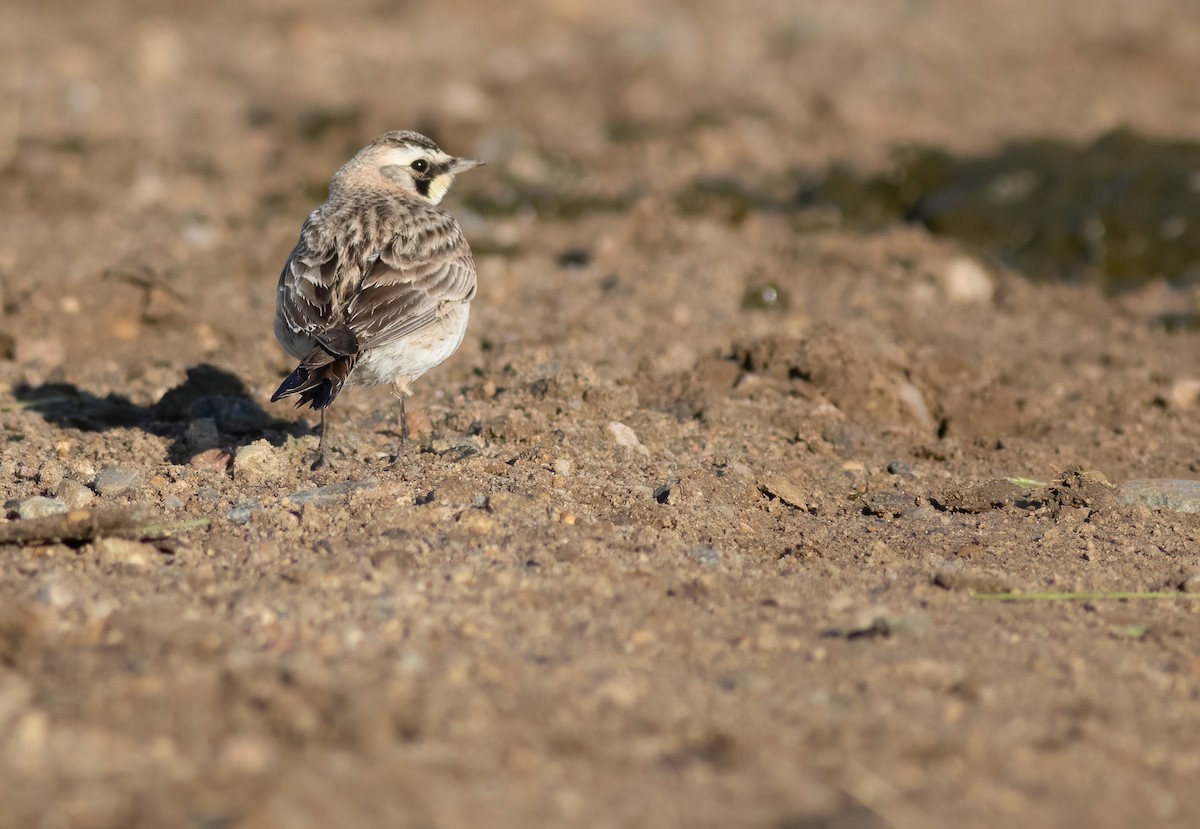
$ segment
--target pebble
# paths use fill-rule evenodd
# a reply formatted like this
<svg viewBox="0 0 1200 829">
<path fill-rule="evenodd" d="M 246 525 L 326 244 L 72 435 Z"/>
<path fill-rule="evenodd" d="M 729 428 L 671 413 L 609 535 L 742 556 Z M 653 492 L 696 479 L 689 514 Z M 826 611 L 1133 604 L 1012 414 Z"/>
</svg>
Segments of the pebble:
<svg viewBox="0 0 1200 829">
<path fill-rule="evenodd" d="M 262 505 L 248 502 L 235 505 L 225 513 L 225 517 L 234 524 L 243 524 L 249 522 L 252 516 L 262 510 Z"/>
<path fill-rule="evenodd" d="M 898 384 L 896 391 L 897 399 L 921 425 L 927 428 L 932 428 L 936 422 L 931 413 L 924 396 L 918 388 L 906 379 Z"/>
<path fill-rule="evenodd" d="M 202 418 L 189 422 L 185 430 L 184 441 L 191 450 L 197 452 L 203 452 L 219 445 L 220 437 L 216 423 L 213 418 Z"/>
<path fill-rule="evenodd" d="M 38 483 L 47 491 L 57 489 L 62 483 L 66 475 L 66 471 L 64 467 L 59 461 L 51 459 L 43 462 L 38 471 Z"/>
<path fill-rule="evenodd" d="M 34 519 L 65 513 L 69 510 L 67 506 L 61 499 L 41 496 L 36 496 L 23 500 L 16 509 L 20 519 Z"/>
<path fill-rule="evenodd" d="M 283 499 L 294 505 L 312 504 L 317 505 L 339 499 L 354 492 L 367 489 L 372 489 L 378 486 L 378 482 L 373 480 L 363 480 L 359 481 L 347 481 L 289 494 Z"/>
<path fill-rule="evenodd" d="M 1170 409 L 1183 410 L 1194 408 L 1200 397 L 1200 380 L 1193 378 L 1182 378 L 1175 381 L 1163 394 L 1162 400 Z"/>
<path fill-rule="evenodd" d="M 1118 497 L 1122 503 L 1182 513 L 1200 513 L 1200 480 L 1180 479 L 1136 479 L 1124 483 L 1118 489 Z"/>
<path fill-rule="evenodd" d="M 103 469 L 96 477 L 93 483 L 93 488 L 98 495 L 109 496 L 121 494 L 142 486 L 140 476 L 136 473 L 119 466 L 110 466 Z"/>
<path fill-rule="evenodd" d="M 227 469 L 231 458 L 230 454 L 224 450 L 219 448 L 211 448 L 200 452 L 191 458 L 190 465 L 197 468 L 223 471 Z"/>
<path fill-rule="evenodd" d="M 948 299 L 957 303 L 982 303 L 991 301 L 995 291 L 993 280 L 986 270 L 974 259 L 967 257 L 959 257 L 950 261 L 940 274 L 940 284 Z"/>
<path fill-rule="evenodd" d="M 621 422 L 613 421 L 607 425 L 608 434 L 618 446 L 629 448 L 643 455 L 649 456 L 649 450 L 641 443 L 636 434 L 631 428 Z"/>
<path fill-rule="evenodd" d="M 233 473 L 235 479 L 250 484 L 261 483 L 282 477 L 288 469 L 282 454 L 276 451 L 267 440 L 263 439 L 239 448 L 234 458 Z"/>
<path fill-rule="evenodd" d="M 886 469 L 887 473 L 895 475 L 912 476 L 914 473 L 911 465 L 906 462 L 898 460 L 893 460 L 887 464 Z"/>
<path fill-rule="evenodd" d="M 78 481 L 69 478 L 63 480 L 59 486 L 56 495 L 70 510 L 85 509 L 97 497 L 93 491 Z"/>
<path fill-rule="evenodd" d="M 793 481 L 785 477 L 773 475 L 768 475 L 758 480 L 758 487 L 763 493 L 776 498 L 786 505 L 802 510 L 807 510 L 806 496 L 803 489 Z"/>
<path fill-rule="evenodd" d="M 94 549 L 96 554 L 104 563 L 117 564 L 140 570 L 148 569 L 154 565 L 159 557 L 156 548 L 149 545 L 125 539 L 113 538 L 101 538 L 95 542 Z"/>
</svg>

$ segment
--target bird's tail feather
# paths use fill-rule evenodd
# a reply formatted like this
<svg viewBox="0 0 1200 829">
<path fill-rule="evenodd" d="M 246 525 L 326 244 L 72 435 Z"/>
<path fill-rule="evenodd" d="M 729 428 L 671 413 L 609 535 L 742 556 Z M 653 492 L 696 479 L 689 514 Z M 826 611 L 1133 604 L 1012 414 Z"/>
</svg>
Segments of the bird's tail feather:
<svg viewBox="0 0 1200 829">
<path fill-rule="evenodd" d="M 283 382 L 271 398 L 272 403 L 289 396 L 298 396 L 297 408 L 308 404 L 315 410 L 322 410 L 331 404 L 347 380 L 356 361 L 356 355 L 343 356 L 333 355 L 318 345 Z"/>
</svg>

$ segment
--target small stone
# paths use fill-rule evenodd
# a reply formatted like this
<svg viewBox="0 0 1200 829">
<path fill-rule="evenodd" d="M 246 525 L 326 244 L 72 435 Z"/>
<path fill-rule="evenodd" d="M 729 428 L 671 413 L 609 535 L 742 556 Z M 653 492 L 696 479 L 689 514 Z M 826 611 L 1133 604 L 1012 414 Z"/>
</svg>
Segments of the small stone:
<svg viewBox="0 0 1200 829">
<path fill-rule="evenodd" d="M 950 301 L 958 303 L 981 303 L 990 302 L 996 289 L 991 276 L 976 260 L 968 257 L 958 257 L 948 263 L 939 276 L 939 281 L 943 290 Z"/>
<path fill-rule="evenodd" d="M 910 464 L 906 462 L 898 460 L 893 460 L 887 464 L 886 469 L 887 473 L 895 475 L 912 476 L 913 470 Z"/>
<path fill-rule="evenodd" d="M 803 510 L 807 509 L 805 494 L 801 487 L 787 478 L 774 475 L 766 475 L 758 481 L 758 489 L 766 495 L 777 499 L 788 506 Z"/>
<path fill-rule="evenodd" d="M 63 480 L 57 490 L 57 497 L 71 510 L 85 509 L 96 497 L 93 491 L 76 480 L 67 478 Z"/>
<path fill-rule="evenodd" d="M 1182 378 L 1175 381 L 1162 395 L 1162 400 L 1168 408 L 1182 410 L 1194 408 L 1200 396 L 1200 379 L 1190 378 Z"/>
<path fill-rule="evenodd" d="M 1185 479 L 1139 479 L 1125 482 L 1118 489 L 1119 500 L 1123 503 L 1182 513 L 1200 513 L 1200 481 Z"/>
<path fill-rule="evenodd" d="M 67 505 L 60 499 L 40 496 L 36 496 L 23 500 L 16 509 L 20 519 L 33 519 L 66 513 L 68 509 Z"/>
<path fill-rule="evenodd" d="M 341 499 L 350 494 L 361 490 L 372 489 L 378 486 L 378 482 L 373 480 L 364 480 L 360 481 L 347 481 L 298 492 L 286 496 L 284 500 L 293 505 L 302 506 L 308 504 L 318 505 Z"/>
<path fill-rule="evenodd" d="M 607 426 L 607 430 L 610 436 L 618 446 L 631 449 L 645 456 L 649 456 L 649 450 L 642 444 L 633 430 L 623 423 L 612 421 Z"/>
<path fill-rule="evenodd" d="M 193 452 L 203 452 L 219 445 L 220 437 L 214 418 L 206 417 L 189 422 L 185 430 L 184 441 Z"/>
<path fill-rule="evenodd" d="M 552 467 L 555 474 L 566 477 L 572 474 L 572 462 L 566 458 L 558 458 L 554 460 Z"/>
<path fill-rule="evenodd" d="M 923 427 L 932 428 L 936 422 L 930 411 L 923 394 L 917 387 L 907 380 L 903 380 L 897 385 L 896 394 L 898 400 Z"/>
<path fill-rule="evenodd" d="M 104 563 L 121 565 L 132 569 L 145 570 L 153 566 L 158 558 L 157 550 L 150 545 L 124 539 L 114 538 L 101 538 L 94 543 L 94 550 L 98 558 Z"/>
<path fill-rule="evenodd" d="M 210 448 L 197 454 L 190 460 L 190 464 L 196 468 L 223 471 L 228 468 L 231 457 L 230 453 L 220 448 Z"/>
<path fill-rule="evenodd" d="M 110 496 L 122 494 L 141 487 L 141 479 L 137 473 L 119 466 L 109 466 L 102 470 L 96 477 L 93 483 L 93 488 L 97 494 L 104 496 Z"/>
<path fill-rule="evenodd" d="M 262 505 L 253 503 L 243 503 L 234 506 L 225 513 L 225 517 L 234 524 L 243 524 L 249 522 L 252 516 L 262 510 Z"/>
<path fill-rule="evenodd" d="M 276 451 L 267 440 L 261 439 L 238 449 L 233 464 L 233 475 L 236 480 L 251 484 L 258 484 L 279 479 L 287 473 L 287 465 L 281 453 Z"/>
<path fill-rule="evenodd" d="M 47 491 L 52 491 L 58 488 L 62 483 L 66 474 L 66 470 L 62 463 L 55 459 L 51 459 L 43 462 L 38 472 L 38 482 L 43 489 Z"/>
</svg>

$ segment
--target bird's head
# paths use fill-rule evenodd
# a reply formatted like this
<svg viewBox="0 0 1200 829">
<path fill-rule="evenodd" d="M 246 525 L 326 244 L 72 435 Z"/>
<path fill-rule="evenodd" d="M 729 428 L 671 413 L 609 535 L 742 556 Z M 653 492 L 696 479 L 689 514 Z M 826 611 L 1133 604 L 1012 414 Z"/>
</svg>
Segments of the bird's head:
<svg viewBox="0 0 1200 829">
<path fill-rule="evenodd" d="M 399 190 L 412 197 L 437 205 L 447 193 L 457 174 L 482 165 L 482 161 L 451 156 L 439 148 L 430 138 L 412 131 L 394 131 L 381 135 L 361 150 L 335 176 L 334 183 L 371 184 Z"/>
</svg>

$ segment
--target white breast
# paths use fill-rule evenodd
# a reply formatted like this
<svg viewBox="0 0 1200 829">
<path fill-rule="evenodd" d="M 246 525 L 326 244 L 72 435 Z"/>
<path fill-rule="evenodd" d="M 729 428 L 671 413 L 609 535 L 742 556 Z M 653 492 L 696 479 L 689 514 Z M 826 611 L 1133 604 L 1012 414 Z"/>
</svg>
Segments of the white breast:
<svg viewBox="0 0 1200 829">
<path fill-rule="evenodd" d="M 366 385 L 375 385 L 395 383 L 403 387 L 450 357 L 461 344 L 467 327 L 469 312 L 469 303 L 461 303 L 440 319 L 420 331 L 382 347 L 371 349 L 362 354 L 351 375 L 351 382 Z"/>
</svg>

